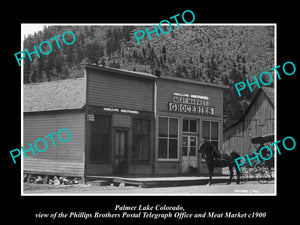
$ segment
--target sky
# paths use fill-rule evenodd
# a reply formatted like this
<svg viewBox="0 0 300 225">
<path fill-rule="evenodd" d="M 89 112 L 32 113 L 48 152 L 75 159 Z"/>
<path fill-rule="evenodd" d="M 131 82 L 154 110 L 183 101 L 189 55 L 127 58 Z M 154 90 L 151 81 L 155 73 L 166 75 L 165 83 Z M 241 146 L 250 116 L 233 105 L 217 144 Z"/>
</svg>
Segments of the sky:
<svg viewBox="0 0 300 225">
<path fill-rule="evenodd" d="M 25 34 L 27 36 L 29 34 L 34 34 L 34 32 L 37 32 L 43 29 L 43 26 L 47 25 L 45 24 L 21 24 L 21 35 L 23 38 Z"/>
</svg>

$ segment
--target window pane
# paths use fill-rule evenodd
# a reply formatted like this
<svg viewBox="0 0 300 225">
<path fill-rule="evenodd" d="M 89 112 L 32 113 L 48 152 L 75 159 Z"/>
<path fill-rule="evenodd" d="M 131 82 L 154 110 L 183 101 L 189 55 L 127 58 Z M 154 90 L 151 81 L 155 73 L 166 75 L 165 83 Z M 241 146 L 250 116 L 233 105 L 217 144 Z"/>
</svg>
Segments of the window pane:
<svg viewBox="0 0 300 225">
<path fill-rule="evenodd" d="M 208 121 L 203 121 L 202 126 L 202 136 L 203 138 L 207 138 L 210 139 L 210 122 Z"/>
<path fill-rule="evenodd" d="M 98 149 L 99 149 L 99 145 L 98 140 L 99 134 L 97 133 L 92 133 L 91 136 L 91 157 L 90 159 L 94 161 L 100 160 L 100 157 Z"/>
<path fill-rule="evenodd" d="M 133 142 L 132 155 L 132 159 L 135 160 L 139 160 L 140 158 L 140 137 L 139 135 L 135 135 L 134 133 L 133 138 Z"/>
<path fill-rule="evenodd" d="M 148 161 L 150 158 L 150 140 L 149 136 L 143 136 L 141 142 L 141 160 L 146 161 Z"/>
<path fill-rule="evenodd" d="M 196 137 L 190 137 L 190 146 L 196 146 Z"/>
<path fill-rule="evenodd" d="M 211 122 L 211 139 L 216 139 L 214 140 L 218 139 L 218 122 Z"/>
<path fill-rule="evenodd" d="M 178 150 L 177 145 L 178 140 L 176 139 L 169 139 L 169 158 L 172 159 L 177 159 Z"/>
<path fill-rule="evenodd" d="M 158 158 L 167 158 L 167 141 L 169 140 L 165 139 L 159 138 L 158 154 Z"/>
<path fill-rule="evenodd" d="M 106 162 L 110 160 L 111 152 L 111 143 L 110 145 L 111 137 L 110 130 L 111 124 L 111 120 L 109 116 L 107 116 L 95 115 L 95 121 L 91 123 L 91 137 L 90 160 L 93 161 L 104 161 Z"/>
<path fill-rule="evenodd" d="M 95 118 L 99 121 L 99 125 L 100 131 L 101 133 L 105 133 L 109 131 L 110 129 L 110 118 L 106 116 L 98 116 Z"/>
<path fill-rule="evenodd" d="M 169 137 L 178 137 L 178 119 L 170 118 L 169 121 Z"/>
<path fill-rule="evenodd" d="M 197 132 L 197 120 L 190 120 L 190 132 Z"/>
<path fill-rule="evenodd" d="M 183 132 L 188 132 L 189 130 L 188 131 L 189 127 L 188 129 L 189 125 L 189 120 L 185 119 L 183 119 Z"/>
<path fill-rule="evenodd" d="M 160 117 L 159 120 L 159 137 L 167 137 L 168 135 L 168 118 L 166 118 Z"/>
<path fill-rule="evenodd" d="M 141 134 L 144 135 L 150 135 L 150 121 L 148 120 L 141 120 Z"/>
<path fill-rule="evenodd" d="M 211 141 L 211 143 L 214 148 L 214 149 L 219 150 L 218 143 L 218 141 Z"/>
<path fill-rule="evenodd" d="M 110 157 L 110 137 L 109 139 L 110 134 L 106 133 L 100 135 L 100 160 L 105 161 L 109 161 Z"/>
<path fill-rule="evenodd" d="M 188 137 L 184 136 L 182 140 L 182 145 L 184 146 L 188 146 Z"/>
<path fill-rule="evenodd" d="M 133 133 L 136 134 L 140 134 L 141 130 L 141 123 L 139 119 L 134 119 L 133 122 Z"/>
<path fill-rule="evenodd" d="M 187 147 L 182 147 L 182 156 L 187 156 Z"/>
<path fill-rule="evenodd" d="M 190 147 L 190 154 L 188 155 L 192 156 L 196 156 L 196 147 Z"/>
<path fill-rule="evenodd" d="M 138 119 L 134 118 L 133 139 L 132 158 L 134 160 L 139 160 L 148 161 L 150 158 L 150 120 L 146 119 Z"/>
</svg>

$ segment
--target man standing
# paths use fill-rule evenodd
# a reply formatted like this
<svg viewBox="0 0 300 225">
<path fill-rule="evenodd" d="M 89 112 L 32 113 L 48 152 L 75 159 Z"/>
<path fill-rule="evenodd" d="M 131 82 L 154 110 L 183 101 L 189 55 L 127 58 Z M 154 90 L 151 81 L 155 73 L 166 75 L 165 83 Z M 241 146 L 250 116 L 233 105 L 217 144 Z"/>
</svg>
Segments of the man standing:
<svg viewBox="0 0 300 225">
<path fill-rule="evenodd" d="M 203 153 L 205 154 L 205 158 L 208 154 L 211 154 L 212 153 L 214 149 L 211 143 L 207 141 L 207 138 L 201 138 L 200 140 L 200 144 L 198 150 L 199 153 Z M 202 158 L 204 158 L 203 156 Z"/>
<path fill-rule="evenodd" d="M 214 168 L 214 163 L 215 159 L 214 154 L 214 148 L 210 142 L 208 142 L 206 138 L 201 138 L 200 143 L 198 150 L 199 153 L 203 153 L 205 154 L 205 158 L 209 172 L 209 180 L 208 185 L 211 185 L 212 181 L 213 172 Z M 202 158 L 204 158 L 203 156 Z"/>
</svg>

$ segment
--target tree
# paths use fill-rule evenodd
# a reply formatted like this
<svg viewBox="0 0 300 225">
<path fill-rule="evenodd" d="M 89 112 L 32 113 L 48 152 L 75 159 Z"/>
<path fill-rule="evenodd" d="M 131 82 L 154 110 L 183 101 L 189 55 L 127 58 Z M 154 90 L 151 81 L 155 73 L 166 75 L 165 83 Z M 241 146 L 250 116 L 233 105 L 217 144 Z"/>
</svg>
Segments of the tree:
<svg viewBox="0 0 300 225">
<path fill-rule="evenodd" d="M 131 31 L 131 27 L 127 26 L 123 26 L 122 29 L 122 36 L 124 37 L 125 41 L 129 41 L 130 39 Z"/>
<path fill-rule="evenodd" d="M 227 75 L 223 75 L 225 76 L 222 76 L 222 83 L 225 85 L 229 85 L 229 79 Z"/>
<path fill-rule="evenodd" d="M 80 47 L 77 47 L 77 51 L 76 52 L 77 54 L 76 55 L 75 64 L 79 64 L 84 58 L 84 52 L 82 48 L 83 47 L 78 46 Z"/>
<path fill-rule="evenodd" d="M 111 55 L 113 51 L 113 49 L 112 51 L 113 47 L 112 45 L 113 45 L 112 41 L 113 43 L 112 39 L 108 39 L 106 42 L 106 52 L 107 56 L 111 57 Z"/>
<path fill-rule="evenodd" d="M 85 54 L 87 58 L 87 61 L 90 63 L 95 63 L 97 64 L 99 60 L 103 55 L 103 51 L 100 50 L 100 46 L 97 42 L 93 42 L 86 45 L 86 47 Z"/>
<path fill-rule="evenodd" d="M 165 45 L 163 45 L 162 50 L 162 54 L 166 54 L 166 49 Z"/>
<path fill-rule="evenodd" d="M 58 54 L 55 59 L 54 62 L 54 66 L 59 77 L 60 77 L 62 70 L 63 65 L 64 63 L 64 59 L 62 55 L 60 54 Z"/>
</svg>

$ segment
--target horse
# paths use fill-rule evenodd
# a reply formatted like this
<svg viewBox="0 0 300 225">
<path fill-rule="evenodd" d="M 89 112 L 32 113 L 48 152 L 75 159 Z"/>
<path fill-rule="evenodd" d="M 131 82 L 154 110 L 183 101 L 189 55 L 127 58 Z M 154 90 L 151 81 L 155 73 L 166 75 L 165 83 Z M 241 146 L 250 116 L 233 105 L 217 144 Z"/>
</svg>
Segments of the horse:
<svg viewBox="0 0 300 225">
<path fill-rule="evenodd" d="M 237 152 L 233 151 L 229 153 L 215 150 L 212 146 L 207 148 L 207 146 L 203 148 L 201 146 L 198 151 L 199 153 L 203 153 L 207 156 L 205 158 L 209 172 L 209 180 L 208 185 L 212 185 L 212 181 L 213 171 L 215 167 L 229 167 L 230 175 L 230 177 L 227 183 L 228 184 L 230 184 L 232 180 L 233 176 L 233 167 L 237 168 L 236 169 L 237 178 L 236 183 L 239 184 L 240 182 L 240 173 L 234 160 L 240 156 Z M 212 145 L 209 142 L 208 145 Z"/>
</svg>

